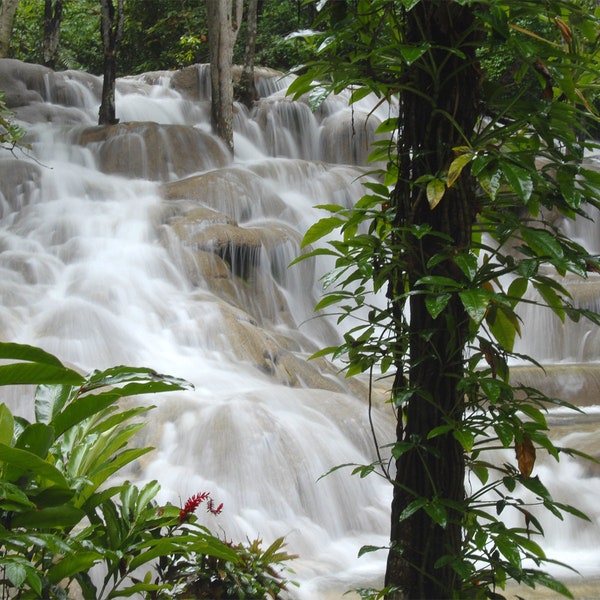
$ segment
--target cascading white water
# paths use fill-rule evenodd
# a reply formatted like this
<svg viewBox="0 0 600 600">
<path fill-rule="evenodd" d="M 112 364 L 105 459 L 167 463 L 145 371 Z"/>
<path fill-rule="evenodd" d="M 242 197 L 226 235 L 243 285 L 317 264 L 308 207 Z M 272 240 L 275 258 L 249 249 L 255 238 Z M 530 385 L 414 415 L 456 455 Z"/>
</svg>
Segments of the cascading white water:
<svg viewBox="0 0 600 600">
<path fill-rule="evenodd" d="M 313 206 L 328 203 L 351 205 L 363 192 L 358 178 L 378 117 L 334 99 L 313 116 L 305 105 L 291 102 L 281 92 L 286 82 L 267 70 L 259 83 L 264 97 L 251 113 L 238 106 L 233 160 L 209 131 L 205 67 L 121 79 L 118 84 L 117 113 L 122 123 L 112 128 L 95 128 L 100 80 L 80 72 L 53 73 L 38 66 L 0 60 L 0 85 L 28 134 L 32 150 L 16 156 L 0 153 L 0 338 L 38 345 L 83 370 L 126 363 L 145 366 L 190 380 L 196 390 L 158 397 L 140 442 L 157 448 L 137 466 L 139 480 L 159 479 L 163 500 L 179 504 L 192 494 L 206 490 L 226 506 L 220 518 L 206 523 L 236 540 L 260 536 L 267 542 L 284 534 L 290 551 L 301 555 L 293 566 L 302 587 L 290 593 L 297 599 L 338 598 L 347 588 L 381 584 L 385 558 L 382 552 L 356 559 L 361 544 L 386 544 L 391 489 L 376 477 L 361 480 L 341 471 L 320 479 L 330 468 L 343 463 L 370 463 L 374 456 L 363 386 L 341 379 L 330 364 L 305 361 L 314 350 L 333 343 L 339 334 L 326 319 L 312 319 L 321 276 L 329 265 L 305 263 L 287 267 L 298 254 L 301 235 L 322 213 Z M 571 554 L 587 575 L 600 572 L 593 545 L 584 545 L 573 525 L 573 538 L 549 539 L 567 563 Z M 597 474 L 579 471 L 563 460 L 559 478 L 590 494 L 598 486 Z M 376 425 L 380 442 L 392 440 L 393 426 L 376 410 Z M 9 401 L 30 417 L 30 397 L 15 389 Z M 594 532 L 598 533 L 598 508 L 590 502 L 585 508 L 594 514 Z"/>
</svg>

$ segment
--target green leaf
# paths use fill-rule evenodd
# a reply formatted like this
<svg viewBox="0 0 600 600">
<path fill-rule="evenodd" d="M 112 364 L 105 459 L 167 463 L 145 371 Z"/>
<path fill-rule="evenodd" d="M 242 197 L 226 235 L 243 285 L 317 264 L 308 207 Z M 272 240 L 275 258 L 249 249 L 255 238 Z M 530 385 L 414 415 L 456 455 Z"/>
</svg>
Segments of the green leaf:
<svg viewBox="0 0 600 600">
<path fill-rule="evenodd" d="M 469 281 L 473 281 L 476 275 L 477 275 L 478 267 L 477 257 L 471 253 L 465 252 L 458 254 L 454 257 L 454 261 L 465 275 Z"/>
<path fill-rule="evenodd" d="M 557 580 L 549 574 L 541 571 L 535 571 L 535 582 L 539 584 L 568 598 L 574 598 L 573 594 L 570 591 L 564 584 Z"/>
<path fill-rule="evenodd" d="M 530 198 L 533 191 L 533 183 L 531 175 L 529 171 L 522 167 L 518 166 L 511 162 L 507 161 L 501 161 L 500 166 L 506 180 L 512 189 L 522 201 L 526 202 Z"/>
<path fill-rule="evenodd" d="M 70 578 L 79 573 L 84 571 L 88 571 L 98 562 L 103 558 L 101 553 L 90 551 L 80 551 L 70 553 L 62 558 L 47 571 L 48 580 L 52 583 L 58 583 L 66 578 Z"/>
<path fill-rule="evenodd" d="M 345 224 L 345 220 L 338 217 L 327 217 L 320 220 L 309 228 L 305 234 L 302 241 L 301 246 L 303 248 L 312 243 L 316 242 L 336 229 L 339 228 Z"/>
<path fill-rule="evenodd" d="M 564 302 L 552 287 L 548 285 L 534 281 L 533 284 L 536 289 L 540 294 L 547 305 L 560 319 L 563 323 L 565 320 L 565 315 Z"/>
<path fill-rule="evenodd" d="M 511 352 L 513 348 L 516 335 L 520 330 L 515 313 L 508 315 L 504 306 L 495 305 L 493 310 L 488 311 L 486 315 L 486 320 L 493 336 L 505 350 Z"/>
<path fill-rule="evenodd" d="M 564 258 L 564 253 L 562 247 L 555 237 L 548 231 L 541 229 L 526 227 L 522 227 L 521 232 L 522 238 L 535 253 L 540 257 L 550 257 L 559 260 Z"/>
<path fill-rule="evenodd" d="M 491 298 L 491 293 L 487 290 L 483 288 L 476 288 L 472 289 L 466 289 L 458 294 L 470 318 L 478 325 L 486 315 Z"/>
<path fill-rule="evenodd" d="M 496 536 L 494 540 L 496 547 L 504 557 L 508 560 L 510 564 L 519 569 L 521 568 L 521 557 L 518 546 L 509 538 L 506 536 L 501 534 Z"/>
<path fill-rule="evenodd" d="M 438 178 L 434 178 L 427 183 L 426 190 L 427 197 L 429 204 L 431 210 L 435 209 L 444 196 L 446 190 L 446 186 L 444 181 Z"/>
<path fill-rule="evenodd" d="M 80 385 L 83 381 L 83 377 L 74 371 L 65 367 L 52 365 L 44 363 L 14 363 L 0 366 L 0 385 L 28 385 L 51 384 L 61 384 Z"/>
<path fill-rule="evenodd" d="M 423 498 L 418 498 L 410 503 L 402 512 L 398 518 L 400 522 L 407 519 L 427 504 L 427 499 Z"/>
<path fill-rule="evenodd" d="M 12 445 L 12 443 L 14 432 L 14 418 L 9 408 L 3 403 L 0 406 L 0 443 L 3 443 L 7 445 Z"/>
<path fill-rule="evenodd" d="M 466 452 L 471 452 L 474 444 L 474 436 L 472 432 L 458 429 L 454 429 L 453 434 L 454 438 L 458 441 Z"/>
<path fill-rule="evenodd" d="M 39 385 L 36 390 L 34 404 L 36 421 L 43 423 L 50 424 L 53 418 L 61 411 L 65 404 L 75 396 L 77 389 L 69 385 Z"/>
<path fill-rule="evenodd" d="M 406 64 L 409 66 L 415 62 L 420 58 L 428 51 L 430 46 L 427 44 L 422 44 L 418 46 L 402 44 L 402 45 L 397 46 Z M 405 4 L 411 4 L 411 8 L 418 3 L 419 0 L 403 0 Z"/>
<path fill-rule="evenodd" d="M 63 367 L 59 359 L 39 348 L 27 345 L 11 343 L 0 342 L 0 359 L 10 359 L 33 362 L 58 367 Z"/>
<path fill-rule="evenodd" d="M 84 511 L 73 506 L 67 505 L 45 507 L 38 510 L 34 510 L 20 513 L 14 516 L 12 522 L 12 527 L 26 527 L 27 529 L 36 528 L 44 529 L 61 528 L 70 529 L 76 525 L 86 516 Z"/>
<path fill-rule="evenodd" d="M 448 517 L 446 509 L 444 505 L 438 500 L 434 499 L 433 501 L 425 504 L 423 508 L 432 520 L 435 523 L 443 528 L 445 528 L 447 524 Z"/>
<path fill-rule="evenodd" d="M 50 463 L 43 460 L 34 454 L 25 450 L 10 447 L 0 443 L 0 460 L 24 472 L 31 473 L 32 476 L 42 478 L 54 483 L 62 488 L 69 488 L 68 483 L 62 473 Z"/>
<path fill-rule="evenodd" d="M 6 577 L 10 582 L 16 589 L 20 589 L 26 579 L 27 575 L 27 571 L 26 567 L 22 564 L 18 562 L 12 561 L 3 561 L 0 563 L 4 568 L 4 572 Z"/>
<path fill-rule="evenodd" d="M 452 296 L 450 293 L 446 293 L 438 295 L 431 294 L 426 296 L 425 303 L 427 310 L 433 319 L 435 319 L 443 312 Z"/>
</svg>

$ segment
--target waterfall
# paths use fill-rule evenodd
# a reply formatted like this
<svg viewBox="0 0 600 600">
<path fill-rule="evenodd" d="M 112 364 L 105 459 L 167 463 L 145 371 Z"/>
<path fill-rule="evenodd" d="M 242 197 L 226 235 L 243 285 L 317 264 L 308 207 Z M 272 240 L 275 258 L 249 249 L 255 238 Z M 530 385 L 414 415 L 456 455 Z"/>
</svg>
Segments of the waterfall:
<svg viewBox="0 0 600 600">
<path fill-rule="evenodd" d="M 161 500 L 179 504 L 194 493 L 208 491 L 225 509 L 216 521 L 206 522 L 233 540 L 286 538 L 288 551 L 301 556 L 292 564 L 301 587 L 290 592 L 297 599 L 339 598 L 349 588 L 382 584 L 385 556 L 382 552 L 356 558 L 362 544 L 386 545 L 391 487 L 376 477 L 360 479 L 343 470 L 320 477 L 342 463 L 369 463 L 376 458 L 367 419 L 367 388 L 360 380 L 346 380 L 327 361 L 306 361 L 310 354 L 341 339 L 333 321 L 314 318 L 313 308 L 320 291 L 320 278 L 331 265 L 309 261 L 287 268 L 300 250 L 301 235 L 325 212 L 313 207 L 330 202 L 349 206 L 362 195 L 361 177 L 376 124 L 387 115 L 372 113 L 361 104 L 351 111 L 341 99 L 328 100 L 316 113 L 284 96 L 288 79 L 266 69 L 259 72 L 260 101 L 252 111 L 236 105 L 233 158 L 210 132 L 207 70 L 204 65 L 117 80 L 117 126 L 96 127 L 101 80 L 77 71 L 58 72 L 4 58 L 0 63 L 0 87 L 26 134 L 31 150 L 0 153 L 0 338 L 9 341 L 38 345 L 83 371 L 121 364 L 144 366 L 189 380 L 196 389 L 152 398 L 154 408 L 139 441 L 157 449 L 142 459 L 131 476 L 141 481 L 157 479 L 162 485 Z M 569 535 L 549 541 L 567 563 L 572 555 L 585 574 L 598 575 L 597 539 L 600 513 L 591 492 L 598 489 L 598 472 L 582 470 L 563 459 L 557 481 L 582 491 L 594 520 L 584 539 L 573 524 Z M 393 440 L 393 428 L 377 398 L 374 422 L 380 442 Z M 7 391 L 10 407 L 31 419 L 31 395 L 19 389 Z M 594 332 L 569 342 L 574 363 L 598 361 L 596 350 L 576 352 Z M 574 432 L 560 421 L 559 435 L 567 438 L 594 427 L 576 425 Z"/>
</svg>

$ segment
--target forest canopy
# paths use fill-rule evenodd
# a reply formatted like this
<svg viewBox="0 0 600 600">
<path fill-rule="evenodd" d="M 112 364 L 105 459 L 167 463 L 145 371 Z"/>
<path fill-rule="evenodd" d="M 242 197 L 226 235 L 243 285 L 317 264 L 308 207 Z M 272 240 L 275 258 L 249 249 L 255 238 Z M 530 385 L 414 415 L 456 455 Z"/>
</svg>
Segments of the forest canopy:
<svg viewBox="0 0 600 600">
<path fill-rule="evenodd" d="M 125 29 L 119 59 L 119 76 L 149 71 L 180 68 L 191 64 L 209 62 L 205 0 L 125 0 Z M 313 18 L 314 6 L 304 6 L 297 0 L 261 0 L 258 4 L 258 26 L 256 64 L 286 70 L 303 61 L 302 48 L 296 40 L 287 38 L 288 33 L 307 27 Z M 97 0 L 64 0 L 57 69 L 80 69 L 95 74 L 102 73 L 103 58 L 101 38 L 99 34 L 100 8 Z M 44 0 L 20 0 L 16 16 L 11 46 L 11 57 L 34 63 L 42 63 Z M 234 52 L 234 62 L 242 63 L 246 37 L 244 21 Z"/>
</svg>

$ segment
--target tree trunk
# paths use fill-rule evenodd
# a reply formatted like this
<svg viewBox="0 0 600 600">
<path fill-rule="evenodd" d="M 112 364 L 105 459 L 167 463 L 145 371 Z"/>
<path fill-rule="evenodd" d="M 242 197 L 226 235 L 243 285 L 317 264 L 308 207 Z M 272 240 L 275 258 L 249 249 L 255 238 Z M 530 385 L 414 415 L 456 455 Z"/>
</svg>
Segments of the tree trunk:
<svg viewBox="0 0 600 600">
<path fill-rule="evenodd" d="M 45 0 L 44 25 L 43 56 L 44 65 L 55 70 L 57 53 L 59 44 L 60 30 L 62 18 L 63 0 Z"/>
<path fill-rule="evenodd" d="M 117 63 L 117 55 L 123 34 L 124 20 L 124 0 L 117 0 L 116 16 L 113 0 L 100 0 L 101 8 L 101 31 L 103 44 L 104 58 L 103 84 L 101 105 L 99 111 L 99 124 L 114 124 L 118 122 L 116 118 L 115 95 Z"/>
<path fill-rule="evenodd" d="M 257 101 L 258 97 L 254 76 L 254 64 L 256 43 L 257 29 L 258 0 L 248 0 L 246 21 L 247 27 L 247 35 L 244 64 L 237 90 L 237 98 L 249 108 Z"/>
<path fill-rule="evenodd" d="M 18 6 L 18 0 L 0 0 L 0 58 L 5 58 L 9 56 L 9 51 L 15 14 Z"/>
<path fill-rule="evenodd" d="M 410 290 L 409 354 L 410 370 L 406 373 L 399 357 L 393 391 L 395 399 L 402 393 L 409 400 L 398 409 L 397 441 L 411 448 L 397 457 L 391 527 L 391 544 L 386 573 L 386 586 L 397 586 L 402 591 L 388 594 L 389 599 L 451 599 L 461 584 L 450 565 L 441 566 L 436 564 L 443 556 L 459 556 L 462 548 L 460 513 L 446 506 L 447 522 L 441 517 L 439 498 L 461 506 L 464 500 L 464 455 L 462 447 L 450 433 L 427 439 L 430 431 L 449 422 L 460 422 L 464 411 L 463 396 L 457 386 L 462 377 L 468 318 L 456 293 L 439 316 L 432 318 L 425 303 L 426 294 L 419 294 L 416 282 L 425 275 L 439 275 L 456 279 L 464 277 L 452 260 L 452 256 L 467 249 L 471 242 L 471 228 L 476 211 L 474 190 L 467 172 L 449 189 L 436 207 L 431 210 L 423 187 L 414 183 L 421 176 L 443 174 L 454 157 L 452 148 L 465 144 L 461 132 L 468 138 L 476 124 L 479 74 L 475 57 L 477 34 L 472 7 L 445 0 L 429 0 L 418 3 L 404 18 L 405 38 L 408 43 L 429 42 L 432 46 L 426 58 L 434 64 L 414 63 L 407 71 L 407 90 L 401 94 L 399 124 L 399 179 L 393 194 L 398 241 L 394 263 L 398 267 L 389 287 L 398 324 L 406 303 L 401 298 L 407 277 Z M 420 237 L 401 232 L 414 225 L 430 225 L 432 230 L 447 235 L 452 241 L 433 236 Z M 422 508 L 400 521 L 401 514 L 416 498 L 431 502 L 428 512 Z M 430 267 L 430 258 L 440 253 L 448 258 Z"/>
<path fill-rule="evenodd" d="M 233 153 L 233 82 L 232 71 L 233 49 L 240 25 L 243 12 L 243 0 L 235 0 L 235 14 L 232 0 L 206 0 L 209 37 L 210 69 L 211 73 L 211 123 L 214 133 L 220 137 Z"/>
</svg>

